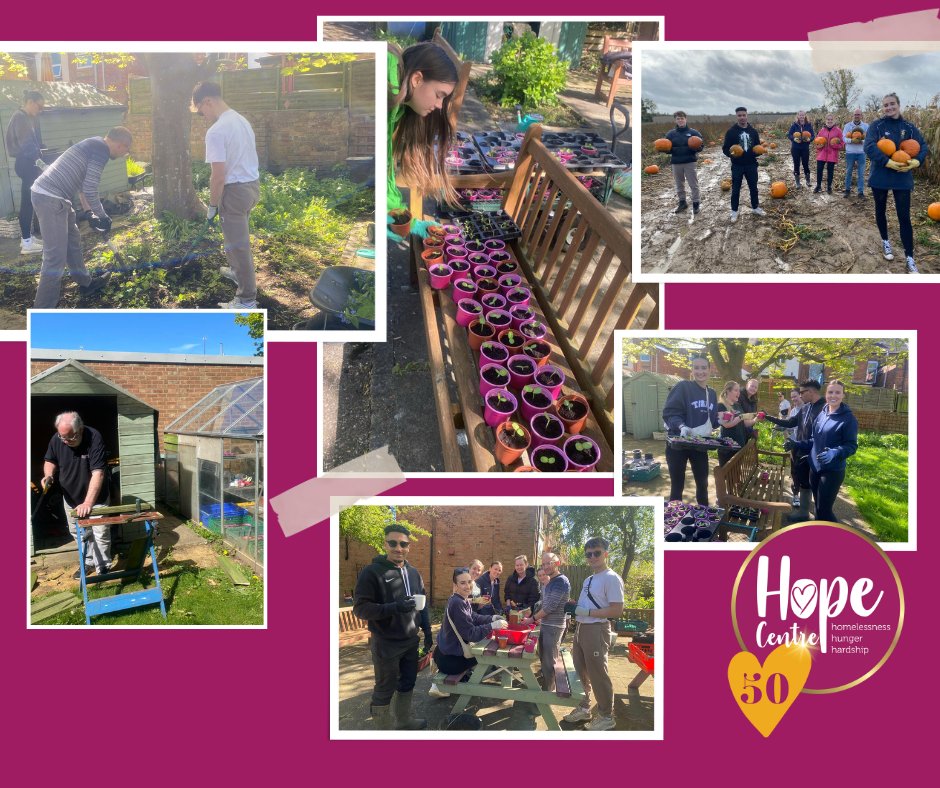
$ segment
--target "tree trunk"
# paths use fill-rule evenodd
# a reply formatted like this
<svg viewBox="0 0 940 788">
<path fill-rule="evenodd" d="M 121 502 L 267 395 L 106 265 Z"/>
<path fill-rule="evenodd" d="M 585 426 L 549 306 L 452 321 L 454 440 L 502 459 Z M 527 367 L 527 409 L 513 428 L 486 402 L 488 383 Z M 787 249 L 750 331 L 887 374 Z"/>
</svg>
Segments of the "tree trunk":
<svg viewBox="0 0 940 788">
<path fill-rule="evenodd" d="M 710 357 L 717 369 L 719 376 L 725 380 L 739 380 L 744 363 L 748 345 L 748 339 L 708 339 L 706 345 Z"/>
<path fill-rule="evenodd" d="M 622 538 L 622 551 L 624 557 L 621 574 L 621 578 L 625 583 L 635 558 L 638 535 L 638 526 L 635 513 L 631 512 L 629 516 L 629 523 L 627 520 L 627 509 L 621 510 L 621 522 L 620 527 Z"/>
<path fill-rule="evenodd" d="M 191 115 L 190 110 L 192 91 L 196 83 L 204 77 L 204 69 L 195 63 L 191 54 L 181 53 L 154 53 L 145 55 L 151 77 L 152 95 L 152 120 L 154 207 L 154 215 L 158 218 L 167 212 L 188 220 L 196 220 L 204 215 L 205 207 L 197 195 L 193 185 L 190 149 Z"/>
</svg>

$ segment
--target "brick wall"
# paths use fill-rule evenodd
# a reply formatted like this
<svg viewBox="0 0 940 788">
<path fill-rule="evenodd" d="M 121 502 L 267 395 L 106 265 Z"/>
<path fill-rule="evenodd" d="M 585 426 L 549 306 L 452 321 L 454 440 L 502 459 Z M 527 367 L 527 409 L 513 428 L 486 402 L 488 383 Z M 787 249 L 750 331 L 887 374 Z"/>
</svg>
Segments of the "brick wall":
<svg viewBox="0 0 940 788">
<path fill-rule="evenodd" d="M 121 387 L 158 410 L 157 426 L 161 451 L 163 447 L 163 429 L 186 410 L 217 386 L 226 383 L 258 377 L 263 373 L 263 367 L 243 365 L 214 365 L 159 363 L 139 363 L 83 361 L 83 365 Z M 60 362 L 32 360 L 30 376 L 34 376 Z"/>
<path fill-rule="evenodd" d="M 405 518 L 432 533 L 433 538 L 418 538 L 410 551 L 409 561 L 420 571 L 435 605 L 442 605 L 452 592 L 452 572 L 454 568 L 468 565 L 474 559 L 480 559 L 487 568 L 494 559 L 503 562 L 505 577 L 513 571 L 513 560 L 516 555 L 527 554 L 530 563 L 539 563 L 536 554 L 538 508 L 532 507 L 439 506 L 434 514 L 411 512 Z M 353 590 L 359 571 L 377 555 L 373 549 L 358 542 L 349 541 L 348 551 L 344 542 L 340 543 L 340 599 Z M 433 589 L 431 585 L 432 542 L 433 546 Z"/>
</svg>

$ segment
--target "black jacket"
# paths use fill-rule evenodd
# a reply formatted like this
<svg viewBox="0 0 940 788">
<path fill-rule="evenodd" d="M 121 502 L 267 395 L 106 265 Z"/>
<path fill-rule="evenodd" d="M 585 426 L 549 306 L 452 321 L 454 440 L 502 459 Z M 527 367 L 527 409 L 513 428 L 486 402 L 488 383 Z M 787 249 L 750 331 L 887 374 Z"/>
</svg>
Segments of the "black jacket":
<svg viewBox="0 0 940 788">
<path fill-rule="evenodd" d="M 508 605 L 510 601 L 515 602 L 517 608 L 532 607 L 539 599 L 539 585 L 534 567 L 530 566 L 526 568 L 525 578 L 520 582 L 515 570 L 505 581 L 504 588 L 504 597 Z"/>
<path fill-rule="evenodd" d="M 403 614 L 396 610 L 396 601 L 415 594 L 426 594 L 423 581 L 417 569 L 406 562 L 400 568 L 385 556 L 376 556 L 371 563 L 362 569 L 358 577 L 354 593 L 354 615 L 368 622 L 368 629 L 375 635 L 384 639 L 401 641 L 417 637 L 421 615 L 416 609 Z"/>
<path fill-rule="evenodd" d="M 748 125 L 742 129 L 736 122 L 726 133 L 722 147 L 722 153 L 731 159 L 732 168 L 757 167 L 757 158 L 753 151 L 753 147 L 759 144 L 760 140 L 759 134 L 752 126 Z M 745 152 L 739 157 L 731 157 L 730 148 L 734 145 L 740 145 Z"/>
<path fill-rule="evenodd" d="M 671 154 L 673 164 L 683 164 L 697 161 L 697 151 L 692 149 L 688 143 L 689 139 L 694 136 L 703 139 L 700 132 L 687 126 L 683 128 L 676 127 L 667 132 L 665 136 L 672 143 Z"/>
<path fill-rule="evenodd" d="M 815 402 L 810 405 L 804 404 L 796 414 L 785 419 L 766 416 L 767 421 L 786 429 L 797 428 L 795 441 L 804 441 L 811 440 L 813 436 L 813 427 L 818 416 L 826 405 L 825 397 L 821 397 Z M 809 455 L 809 450 L 796 449 L 797 456 Z"/>
</svg>

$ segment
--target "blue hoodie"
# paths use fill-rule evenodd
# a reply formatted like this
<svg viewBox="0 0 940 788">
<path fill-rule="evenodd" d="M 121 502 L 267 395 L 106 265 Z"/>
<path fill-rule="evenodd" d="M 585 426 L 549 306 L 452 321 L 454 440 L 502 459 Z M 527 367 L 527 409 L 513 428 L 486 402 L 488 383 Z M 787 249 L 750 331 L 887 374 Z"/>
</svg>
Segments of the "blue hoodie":
<svg viewBox="0 0 940 788">
<path fill-rule="evenodd" d="M 718 427 L 717 406 L 717 396 L 715 391 L 709 387 L 704 389 L 693 381 L 681 381 L 669 392 L 663 410 L 663 420 L 668 433 L 678 434 L 682 425 L 694 428 L 710 422 L 713 428 Z"/>
<path fill-rule="evenodd" d="M 920 144 L 920 151 L 914 158 L 918 159 L 922 164 L 929 151 L 928 147 L 920 131 L 912 124 L 900 117 L 896 119 L 882 117 L 870 125 L 864 141 L 864 152 L 871 161 L 869 180 L 869 187 L 881 189 L 913 190 L 914 184 L 913 172 L 898 172 L 887 167 L 886 164 L 889 159 L 877 146 L 878 141 L 884 138 L 891 140 L 899 149 L 902 141 L 913 139 Z"/>
<path fill-rule="evenodd" d="M 844 402 L 834 414 L 830 412 L 828 406 L 824 407 L 816 419 L 813 429 L 812 439 L 796 442 L 802 450 L 810 450 L 810 459 L 816 472 L 842 470 L 846 467 L 846 459 L 858 450 L 858 423 L 850 408 Z M 818 455 L 829 448 L 835 453 L 833 459 L 824 465 L 819 462 Z"/>
</svg>

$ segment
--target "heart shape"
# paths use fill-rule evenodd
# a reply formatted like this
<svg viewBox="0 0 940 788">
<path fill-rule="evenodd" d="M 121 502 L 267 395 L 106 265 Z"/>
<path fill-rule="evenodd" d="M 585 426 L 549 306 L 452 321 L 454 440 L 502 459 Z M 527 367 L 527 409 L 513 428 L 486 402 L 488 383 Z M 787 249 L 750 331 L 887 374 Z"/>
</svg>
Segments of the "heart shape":
<svg viewBox="0 0 940 788">
<path fill-rule="evenodd" d="M 816 584 L 813 581 L 809 580 L 800 585 L 795 584 L 791 590 L 791 603 L 796 611 L 801 613 L 814 601 L 818 593 Z"/>
<path fill-rule="evenodd" d="M 812 665 L 812 660 L 808 650 L 800 646 L 782 645 L 773 650 L 761 664 L 753 653 L 743 651 L 734 655 L 728 666 L 728 679 L 730 688 L 741 711 L 765 738 L 769 736 L 793 703 L 805 684 Z"/>
</svg>

